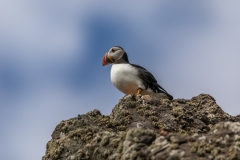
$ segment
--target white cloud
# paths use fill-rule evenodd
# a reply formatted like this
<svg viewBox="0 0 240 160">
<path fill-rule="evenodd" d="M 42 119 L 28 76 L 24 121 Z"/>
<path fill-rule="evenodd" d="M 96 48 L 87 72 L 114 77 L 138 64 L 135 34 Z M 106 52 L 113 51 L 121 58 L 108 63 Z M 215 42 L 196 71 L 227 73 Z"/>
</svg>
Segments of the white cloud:
<svg viewBox="0 0 240 160">
<path fill-rule="evenodd" d="M 48 65 L 53 62 L 60 62 L 65 61 L 68 59 L 73 59 L 76 53 L 75 51 L 81 47 L 82 43 L 82 38 L 77 35 L 81 34 L 81 28 L 77 28 L 75 16 L 73 19 L 67 12 L 60 12 L 65 9 L 58 6 L 58 4 L 50 4 L 53 6 L 48 7 L 41 5 L 37 2 L 30 2 L 16 1 L 14 2 L 10 1 L 2 2 L 0 13 L 1 13 L 0 20 L 1 23 L 0 28 L 0 34 L 2 38 L 0 41 L 2 45 L 1 46 L 1 50 L 0 57 L 17 61 L 27 68 L 24 69 L 31 69 L 37 67 L 44 67 L 43 63 Z M 30 68 L 27 66 L 33 66 Z"/>
</svg>

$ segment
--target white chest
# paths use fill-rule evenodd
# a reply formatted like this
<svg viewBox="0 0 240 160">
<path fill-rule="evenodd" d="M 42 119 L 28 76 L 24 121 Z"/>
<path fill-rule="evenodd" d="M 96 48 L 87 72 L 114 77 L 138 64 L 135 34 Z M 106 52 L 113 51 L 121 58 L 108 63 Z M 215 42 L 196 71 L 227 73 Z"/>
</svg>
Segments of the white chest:
<svg viewBox="0 0 240 160">
<path fill-rule="evenodd" d="M 111 70 L 111 80 L 114 86 L 120 90 L 122 92 L 126 94 L 135 93 L 136 93 L 138 88 L 141 84 L 141 82 L 137 75 L 138 75 L 137 70 L 134 68 L 129 64 L 113 64 Z"/>
</svg>

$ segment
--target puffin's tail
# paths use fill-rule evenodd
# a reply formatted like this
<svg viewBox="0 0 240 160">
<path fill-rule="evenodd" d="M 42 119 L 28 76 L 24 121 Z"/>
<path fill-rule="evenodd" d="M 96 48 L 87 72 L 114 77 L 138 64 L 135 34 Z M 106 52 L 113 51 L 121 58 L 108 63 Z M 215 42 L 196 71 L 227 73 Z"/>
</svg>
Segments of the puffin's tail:
<svg viewBox="0 0 240 160">
<path fill-rule="evenodd" d="M 156 83 L 157 87 L 159 93 L 163 93 L 166 94 L 167 98 L 170 100 L 174 99 L 173 98 L 173 96 L 167 93 L 167 91 L 161 87 L 158 83 Z"/>
<path fill-rule="evenodd" d="M 173 98 L 173 96 L 167 93 L 165 94 L 167 95 L 169 100 L 172 100 Z"/>
</svg>

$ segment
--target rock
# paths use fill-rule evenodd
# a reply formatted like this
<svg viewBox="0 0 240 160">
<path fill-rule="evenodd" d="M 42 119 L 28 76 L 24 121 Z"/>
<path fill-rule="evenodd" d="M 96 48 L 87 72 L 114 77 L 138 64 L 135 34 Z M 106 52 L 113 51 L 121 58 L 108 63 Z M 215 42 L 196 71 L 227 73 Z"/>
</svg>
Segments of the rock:
<svg viewBox="0 0 240 160">
<path fill-rule="evenodd" d="M 158 99 L 154 97 L 147 96 L 139 97 L 139 95 L 128 95 L 122 98 L 117 105 L 113 108 L 112 113 L 108 116 L 103 115 L 96 109 L 84 115 L 79 115 L 75 118 L 60 122 L 55 129 L 52 135 L 52 139 L 47 143 L 46 152 L 42 160 L 131 160 L 172 160 L 213 159 L 229 159 L 236 160 L 240 159 L 240 115 L 234 117 L 224 112 L 217 104 L 214 98 L 209 95 L 202 94 L 189 100 L 183 99 L 176 99 L 171 101 L 167 99 Z"/>
</svg>

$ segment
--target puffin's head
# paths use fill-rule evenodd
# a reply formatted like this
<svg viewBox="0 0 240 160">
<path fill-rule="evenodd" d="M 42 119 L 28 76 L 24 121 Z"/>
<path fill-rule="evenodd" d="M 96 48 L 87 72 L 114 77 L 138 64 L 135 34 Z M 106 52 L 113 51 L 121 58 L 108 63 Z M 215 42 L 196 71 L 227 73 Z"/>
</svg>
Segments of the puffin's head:
<svg viewBox="0 0 240 160">
<path fill-rule="evenodd" d="M 108 52 L 107 51 L 102 60 L 102 64 L 103 66 L 113 63 L 122 58 L 124 54 L 126 54 L 123 48 L 119 46 L 115 46 L 111 48 L 110 49 Z"/>
</svg>

